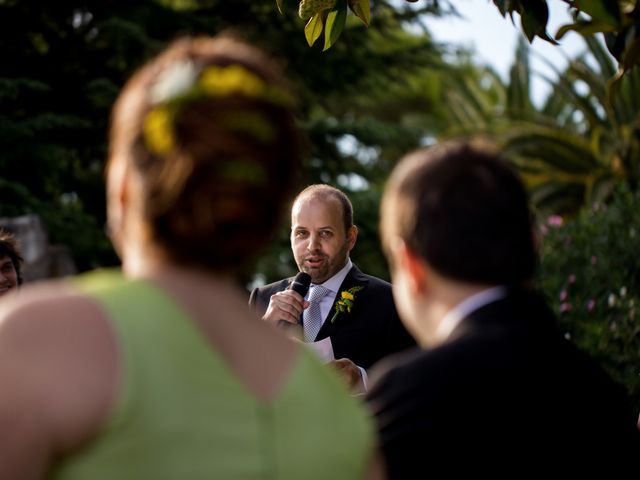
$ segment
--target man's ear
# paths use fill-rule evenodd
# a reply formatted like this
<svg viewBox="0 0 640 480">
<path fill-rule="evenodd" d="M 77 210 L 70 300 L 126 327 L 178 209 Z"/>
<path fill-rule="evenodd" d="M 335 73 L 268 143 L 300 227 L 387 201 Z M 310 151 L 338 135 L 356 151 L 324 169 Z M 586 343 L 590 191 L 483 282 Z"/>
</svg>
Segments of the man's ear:
<svg viewBox="0 0 640 480">
<path fill-rule="evenodd" d="M 404 275 L 407 277 L 409 286 L 413 293 L 420 294 L 424 294 L 429 287 L 429 269 L 425 261 L 410 248 L 404 240 L 398 239 L 392 247 L 396 269 L 401 269 Z"/>
<path fill-rule="evenodd" d="M 130 188 L 129 181 L 130 171 L 125 161 L 121 160 L 111 160 L 107 174 L 107 190 L 108 220 L 109 234 L 112 239 L 118 241 L 120 233 L 123 227 L 125 211 L 127 210 L 130 199 Z"/>
<path fill-rule="evenodd" d="M 347 242 L 349 247 L 349 251 L 350 251 L 354 248 L 357 238 L 358 233 L 358 229 L 356 225 L 352 225 L 347 232 Z"/>
</svg>

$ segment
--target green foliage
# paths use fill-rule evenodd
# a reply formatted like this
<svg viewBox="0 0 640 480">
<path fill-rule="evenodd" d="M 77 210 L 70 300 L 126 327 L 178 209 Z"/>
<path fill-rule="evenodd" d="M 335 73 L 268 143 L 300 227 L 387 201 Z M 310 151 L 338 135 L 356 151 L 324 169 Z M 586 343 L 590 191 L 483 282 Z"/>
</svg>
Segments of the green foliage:
<svg viewBox="0 0 640 480">
<path fill-rule="evenodd" d="M 388 280 L 390 280 L 387 264 L 381 250 L 378 229 L 379 207 L 381 196 L 381 189 L 370 189 L 365 191 L 356 192 L 351 195 L 353 202 L 357 205 L 358 211 L 354 213 L 358 228 L 358 238 L 356 248 L 352 251 L 351 258 L 358 266 L 366 266 L 366 273 Z"/>
<path fill-rule="evenodd" d="M 291 0 L 277 2 L 286 15 L 279 15 L 272 4 L 247 0 L 144 0 L 133 2 L 119 0 L 42 2 L 35 0 L 0 1 L 0 54 L 3 58 L 0 85 L 0 216 L 35 212 L 44 217 L 52 242 L 68 244 L 81 270 L 118 262 L 103 232 L 105 217 L 104 166 L 110 109 L 120 89 L 131 73 L 169 41 L 183 34 L 213 34 L 230 29 L 286 62 L 287 73 L 302 98 L 299 119 L 308 137 L 303 184 L 329 182 L 353 193 L 357 220 L 362 225 L 358 263 L 365 270 L 386 273 L 386 265 L 377 245 L 377 192 L 398 155 L 418 145 L 423 130 L 416 127 L 416 118 L 423 118 L 422 109 L 435 104 L 439 80 L 434 71 L 442 66 L 441 53 L 425 35 L 408 33 L 403 25 L 414 20 L 418 13 L 397 11 L 386 2 L 376 2 L 374 17 L 367 17 L 368 2 L 347 3 L 360 18 L 348 16 L 338 42 L 331 46 L 331 55 L 323 54 L 321 44 L 310 48 L 296 40 L 304 23 L 298 16 L 286 14 L 299 2 Z M 281 237 L 263 254 L 256 270 L 267 280 L 279 278 L 296 267 L 289 252 L 286 218 Z M 363 209 L 358 204 L 360 194 L 354 178 L 373 193 Z M 345 151 L 341 145 L 346 137 L 354 139 L 355 151 Z M 365 28 L 369 18 L 376 28 Z"/>
<path fill-rule="evenodd" d="M 539 282 L 559 316 L 561 326 L 578 346 L 595 356 L 613 377 L 628 388 L 639 411 L 640 409 L 640 263 L 638 255 L 640 249 L 640 191 L 631 192 L 625 184 L 616 189 L 612 203 L 595 205 L 585 210 L 576 218 L 560 226 L 560 217 L 553 217 L 541 226 L 546 234 L 542 237 L 541 246 L 542 255 Z"/>
<path fill-rule="evenodd" d="M 401 24 L 410 18 L 398 19 L 396 10 L 378 4 L 374 18 L 375 29 L 364 29 L 359 23 L 347 24 L 340 41 L 333 46 L 331 55 L 325 55 L 318 47 L 306 51 L 308 62 L 300 80 L 305 106 L 303 128 L 308 134 L 308 158 L 303 174 L 302 184 L 328 183 L 343 189 L 350 197 L 354 205 L 354 220 L 359 229 L 358 240 L 350 258 L 367 273 L 389 279 L 386 262 L 380 248 L 377 225 L 380 193 L 390 170 L 401 155 L 418 146 L 424 134 L 424 126 L 443 113 L 446 107 L 437 101 L 442 89 L 440 71 L 446 68 L 439 50 L 432 45 L 428 36 L 408 33 Z M 266 281 L 272 281 L 295 273 L 296 267 L 290 252 L 288 232 L 284 231 L 271 248 L 262 255 L 255 270 Z M 285 217 L 283 229 L 288 230 L 289 219 Z"/>
<path fill-rule="evenodd" d="M 324 29 L 325 33 L 325 39 L 323 51 L 329 49 L 337 40 L 340 36 L 344 28 L 346 21 L 348 9 L 368 27 L 370 22 L 370 9 L 369 0 L 301 0 L 298 7 L 298 14 L 301 19 L 308 21 L 305 27 L 305 36 L 309 45 L 312 46 L 319 37 Z M 284 5 L 283 0 L 276 0 L 278 9 L 280 13 L 284 13 Z"/>
<path fill-rule="evenodd" d="M 592 38 L 586 41 L 587 52 L 571 60 L 567 68 L 561 71 L 554 67 L 558 78 L 546 80 L 551 84 L 551 94 L 542 107 L 536 107 L 530 99 L 530 72 L 527 43 L 520 42 L 508 82 L 503 82 L 490 70 L 475 75 L 456 75 L 449 82 L 451 88 L 444 93 L 450 109 L 450 125 L 444 136 L 481 136 L 490 138 L 516 163 L 531 191 L 532 199 L 538 208 L 548 213 L 576 214 L 583 205 L 605 200 L 617 182 L 624 181 L 634 190 L 640 183 L 640 111 L 638 103 L 640 96 L 640 71 L 631 71 L 621 80 L 619 93 L 612 103 L 607 100 L 607 78 L 616 70 L 611 59 L 600 42 Z"/>
<path fill-rule="evenodd" d="M 536 37 L 554 44 L 570 31 L 574 31 L 587 38 L 599 33 L 603 34 L 609 51 L 618 61 L 618 70 L 610 79 L 607 86 L 607 99 L 612 102 L 620 86 L 620 81 L 626 73 L 640 62 L 640 3 L 636 0 L 563 0 L 573 15 L 573 21 L 561 27 L 553 38 L 547 31 L 549 16 L 548 0 L 493 0 L 501 15 L 514 22 L 514 15 L 520 16 L 521 29 L 528 41 L 532 42 Z M 305 31 L 305 38 L 311 47 L 325 28 L 325 50 L 333 45 L 342 31 L 344 25 L 342 17 L 346 16 L 347 2 L 352 11 L 367 27 L 370 23 L 369 0 L 297 0 L 300 17 L 308 21 Z M 427 11 L 433 9 L 438 12 L 444 3 L 436 0 L 423 0 L 428 4 Z M 284 0 L 276 0 L 277 8 L 280 13 L 284 13 Z M 418 0 L 405 0 L 412 4 Z M 340 21 L 335 21 L 338 16 Z"/>
<path fill-rule="evenodd" d="M 327 50 L 334 44 L 341 34 L 345 26 L 347 13 L 347 0 L 338 0 L 336 8 L 328 12 L 325 27 L 325 41 L 323 51 Z"/>
<path fill-rule="evenodd" d="M 556 212 L 575 213 L 582 205 L 605 200 L 617 182 L 624 181 L 633 189 L 637 188 L 640 178 L 640 116 L 637 106 L 640 92 L 640 71 L 629 72 L 620 82 L 618 95 L 611 102 L 607 95 L 607 77 L 614 67 L 600 43 L 590 38 L 587 42 L 588 53 L 572 60 L 564 71 L 557 71 L 558 77 L 552 84 L 552 94 L 544 105 L 536 123 L 545 125 L 513 132 L 505 142 L 505 150 L 517 158 L 538 198 L 538 204 Z M 552 185 L 566 185 L 575 195 L 565 192 L 564 205 L 557 204 L 558 192 Z M 598 68 L 591 67 L 590 58 L 596 60 Z"/>
<path fill-rule="evenodd" d="M 552 39 L 546 31 L 549 16 L 547 0 L 493 0 L 503 16 L 509 15 L 513 17 L 514 12 L 520 14 L 522 30 L 530 43 L 536 36 L 554 44 L 570 31 L 574 31 L 587 38 L 597 34 L 602 34 L 609 51 L 618 61 L 618 71 L 611 76 L 607 85 L 607 102 L 613 102 L 619 89 L 622 78 L 629 70 L 640 62 L 640 3 L 636 0 L 564 0 L 573 15 L 573 21 L 561 27 Z"/>
<path fill-rule="evenodd" d="M 318 13 L 311 17 L 305 27 L 305 35 L 309 46 L 312 46 L 322 33 L 324 26 L 324 18 L 323 13 Z"/>
</svg>

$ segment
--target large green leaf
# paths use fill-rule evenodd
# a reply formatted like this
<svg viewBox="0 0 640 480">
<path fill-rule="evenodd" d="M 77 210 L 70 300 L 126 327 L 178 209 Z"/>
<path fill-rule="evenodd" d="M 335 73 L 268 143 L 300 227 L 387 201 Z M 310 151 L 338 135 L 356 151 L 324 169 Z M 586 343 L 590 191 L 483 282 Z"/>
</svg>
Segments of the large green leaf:
<svg viewBox="0 0 640 480">
<path fill-rule="evenodd" d="M 336 9 L 330 11 L 327 17 L 325 28 L 325 41 L 323 51 L 328 50 L 337 41 L 343 30 L 346 22 L 347 10 L 347 0 L 341 0 L 338 4 Z"/>
<path fill-rule="evenodd" d="M 511 11 L 512 7 L 512 2 L 509 0 L 493 0 L 493 2 L 499 10 L 502 16 L 505 17 L 507 13 Z"/>
<path fill-rule="evenodd" d="M 522 0 L 521 21 L 522 29 L 530 43 L 537 36 L 553 44 L 558 44 L 555 40 L 548 35 L 546 28 L 549 16 L 549 12 L 546 0 Z"/>
<path fill-rule="evenodd" d="M 545 31 L 549 15 L 548 8 L 546 1 L 534 0 L 525 3 L 523 6 L 524 7 L 521 13 L 521 23 L 523 31 L 530 42 L 532 41 L 535 36 Z"/>
<path fill-rule="evenodd" d="M 368 27 L 370 23 L 370 4 L 369 0 L 356 0 L 354 4 L 348 3 L 351 9 L 356 16 L 361 19 L 364 24 Z"/>
<path fill-rule="evenodd" d="M 324 18 L 324 12 L 318 12 L 310 18 L 306 25 L 304 30 L 306 39 L 309 45 L 311 47 L 320 36 L 323 30 Z"/>
</svg>

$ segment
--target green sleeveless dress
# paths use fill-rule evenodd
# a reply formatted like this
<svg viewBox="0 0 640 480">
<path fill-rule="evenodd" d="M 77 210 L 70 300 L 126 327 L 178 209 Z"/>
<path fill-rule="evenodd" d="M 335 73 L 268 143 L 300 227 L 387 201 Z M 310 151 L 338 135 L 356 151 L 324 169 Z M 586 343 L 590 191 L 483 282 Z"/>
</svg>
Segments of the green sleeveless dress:
<svg viewBox="0 0 640 480">
<path fill-rule="evenodd" d="M 277 396 L 268 402 L 257 399 L 238 379 L 177 304 L 148 282 L 126 280 L 118 271 L 101 271 L 80 276 L 75 282 L 82 292 L 96 300 L 111 319 L 121 352 L 121 383 L 114 408 L 98 436 L 80 451 L 56 463 L 53 478 L 60 480 L 185 479 L 250 479 L 333 480 L 362 478 L 373 451 L 373 428 L 368 415 L 357 399 L 349 396 L 341 382 L 306 349 L 301 348 L 288 380 Z"/>
</svg>

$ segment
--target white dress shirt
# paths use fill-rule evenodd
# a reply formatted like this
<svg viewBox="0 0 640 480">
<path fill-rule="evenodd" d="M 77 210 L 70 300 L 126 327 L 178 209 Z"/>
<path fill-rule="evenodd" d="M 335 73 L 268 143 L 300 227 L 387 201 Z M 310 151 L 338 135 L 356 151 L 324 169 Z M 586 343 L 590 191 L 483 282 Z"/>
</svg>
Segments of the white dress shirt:
<svg viewBox="0 0 640 480">
<path fill-rule="evenodd" d="M 344 267 L 333 276 L 321 284 L 320 285 L 326 288 L 329 292 L 320 300 L 320 309 L 323 322 L 327 321 L 328 316 L 332 308 L 341 286 L 348 273 L 353 267 L 352 261 L 348 258 Z M 366 391 L 368 377 L 364 368 L 357 366 L 360 371 L 365 391 Z M 305 297 L 308 301 L 309 292 Z M 315 284 L 311 284 L 313 287 Z"/>
</svg>

